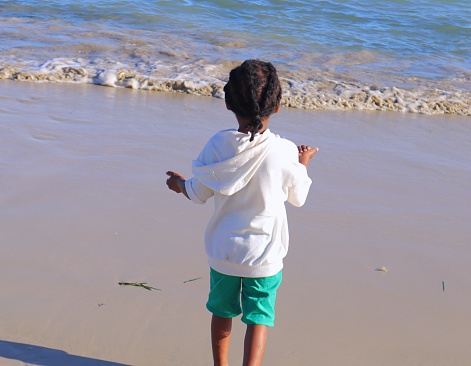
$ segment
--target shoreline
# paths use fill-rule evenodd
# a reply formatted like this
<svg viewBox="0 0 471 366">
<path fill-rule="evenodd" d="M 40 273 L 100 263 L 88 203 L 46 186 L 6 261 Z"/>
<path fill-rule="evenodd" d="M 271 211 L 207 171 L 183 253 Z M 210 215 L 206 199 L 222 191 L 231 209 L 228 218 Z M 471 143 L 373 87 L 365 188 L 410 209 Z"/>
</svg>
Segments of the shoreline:
<svg viewBox="0 0 471 366">
<path fill-rule="evenodd" d="M 431 115 L 450 115 L 471 116 L 471 92 L 450 87 L 443 89 L 429 81 L 414 87 L 382 86 L 348 78 L 338 80 L 332 76 L 321 74 L 315 77 L 300 75 L 280 69 L 279 74 L 283 89 L 282 106 L 298 109 L 346 111 L 352 110 L 369 111 L 385 111 Z M 207 65 L 208 73 L 197 73 L 201 79 L 193 79 L 185 68 L 180 69 L 176 68 L 169 74 L 154 71 L 148 74 L 140 70 L 124 67 L 113 67 L 106 69 L 95 69 L 76 59 L 56 59 L 42 65 L 39 70 L 32 70 L 0 65 L 0 81 L 9 80 L 38 83 L 55 83 L 88 84 L 118 88 L 125 88 L 149 91 L 169 92 L 214 97 L 218 99 L 224 99 L 223 86 L 227 75 L 234 63 L 229 61 L 214 72 L 215 65 Z"/>
<path fill-rule="evenodd" d="M 174 93 L 155 93 L 119 88 L 99 88 L 83 84 L 20 83 L 0 80 L 0 244 L 3 254 L 0 260 L 0 362 L 9 366 L 80 361 L 85 365 L 210 365 L 209 314 L 204 307 L 208 289 L 208 271 L 202 238 L 213 202 L 200 206 L 184 200 L 165 187 L 165 170 L 173 169 L 190 177 L 191 163 L 209 137 L 218 130 L 234 127 L 234 116 L 226 111 L 222 100 Z M 277 301 L 277 322 L 270 332 L 264 364 L 276 366 L 313 364 L 364 366 L 468 365 L 471 359 L 468 341 L 471 337 L 471 282 L 468 272 L 471 257 L 470 238 L 471 124 L 466 116 L 347 111 L 311 111 L 283 108 L 270 123 L 270 130 L 300 144 L 305 142 L 321 148 L 309 168 L 313 183 L 306 205 L 299 209 L 288 207 L 290 250 L 285 261 L 284 278 Z M 241 363 L 244 327 L 235 319 L 229 362 Z M 162 291 L 122 286 L 118 282 L 143 282 Z M 375 271 L 384 265 L 389 272 Z"/>
</svg>

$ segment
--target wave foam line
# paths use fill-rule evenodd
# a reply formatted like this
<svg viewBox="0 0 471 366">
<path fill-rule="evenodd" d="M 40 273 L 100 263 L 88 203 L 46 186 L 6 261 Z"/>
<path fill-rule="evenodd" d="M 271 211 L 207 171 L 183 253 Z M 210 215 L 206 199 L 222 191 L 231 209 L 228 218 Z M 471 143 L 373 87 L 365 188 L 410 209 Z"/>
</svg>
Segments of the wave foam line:
<svg viewBox="0 0 471 366">
<path fill-rule="evenodd" d="M 313 110 L 319 109 L 332 110 L 365 110 L 394 111 L 427 114 L 451 114 L 467 116 L 471 116 L 471 93 L 436 90 L 417 90 L 413 92 L 393 87 L 383 87 L 358 85 L 351 83 L 328 80 L 312 82 L 296 82 L 290 79 L 280 77 L 284 91 L 282 101 L 282 105 L 289 107 Z M 155 78 L 135 73 L 132 69 L 121 68 L 116 70 L 102 70 L 94 72 L 88 72 L 85 68 L 73 65 L 67 65 L 50 68 L 44 67 L 39 70 L 31 71 L 23 71 L 14 67 L 6 67 L 0 68 L 0 80 L 5 79 L 34 82 L 58 82 L 87 83 L 104 86 L 171 92 L 175 92 L 220 98 L 224 97 L 223 87 L 224 81 L 210 83 L 202 81 L 198 82 L 183 79 Z"/>
</svg>

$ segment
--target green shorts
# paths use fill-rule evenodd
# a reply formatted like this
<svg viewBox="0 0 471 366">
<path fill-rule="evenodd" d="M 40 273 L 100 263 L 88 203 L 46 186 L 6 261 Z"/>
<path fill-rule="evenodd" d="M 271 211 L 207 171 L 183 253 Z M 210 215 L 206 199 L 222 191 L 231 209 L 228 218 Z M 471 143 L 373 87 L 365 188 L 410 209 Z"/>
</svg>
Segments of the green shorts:
<svg viewBox="0 0 471 366">
<path fill-rule="evenodd" d="M 270 277 L 256 278 L 239 277 L 226 275 L 220 273 L 210 268 L 210 290 L 209 297 L 206 307 L 213 314 L 223 318 L 232 318 L 237 316 L 242 313 L 242 321 L 246 324 L 258 324 L 273 327 L 275 318 L 275 303 L 277 290 L 282 280 L 282 271 Z"/>
</svg>

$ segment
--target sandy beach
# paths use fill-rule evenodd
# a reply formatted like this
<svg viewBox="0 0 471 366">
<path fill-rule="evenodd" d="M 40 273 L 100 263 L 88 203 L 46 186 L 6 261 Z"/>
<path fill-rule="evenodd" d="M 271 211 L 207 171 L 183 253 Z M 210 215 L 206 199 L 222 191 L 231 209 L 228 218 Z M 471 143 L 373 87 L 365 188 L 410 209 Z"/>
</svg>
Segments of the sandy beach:
<svg viewBox="0 0 471 366">
<path fill-rule="evenodd" d="M 170 169 L 191 176 L 191 163 L 212 133 L 236 125 L 221 99 L 87 85 L 26 83 L 3 80 L 0 84 L 0 354 L 0 365 L 95 366 L 212 365 L 209 335 L 210 314 L 205 310 L 209 272 L 203 247 L 203 233 L 213 205 L 195 205 L 167 189 L 165 172 Z M 271 130 L 299 144 L 306 143 L 321 148 L 308 170 L 314 181 L 307 202 L 301 209 L 289 207 L 290 251 L 285 261 L 283 284 L 279 291 L 276 326 L 270 330 L 264 365 L 275 366 L 319 365 L 328 366 L 460 366 L 471 365 L 471 225 L 471 121 L 469 117 L 378 112 L 303 111 L 285 108 L 272 118 Z M 242 364 L 243 323 L 235 322 L 230 359 L 232 365 Z M 147 284 L 155 290 L 118 285 L 122 282 Z"/>
</svg>

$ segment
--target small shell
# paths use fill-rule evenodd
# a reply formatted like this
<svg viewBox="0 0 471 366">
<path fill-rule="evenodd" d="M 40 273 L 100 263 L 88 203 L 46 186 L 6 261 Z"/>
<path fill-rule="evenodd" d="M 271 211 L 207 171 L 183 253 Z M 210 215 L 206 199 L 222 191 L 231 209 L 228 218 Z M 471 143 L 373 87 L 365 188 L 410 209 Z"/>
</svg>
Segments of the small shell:
<svg viewBox="0 0 471 366">
<path fill-rule="evenodd" d="M 375 271 L 384 272 L 388 272 L 388 269 L 385 267 L 378 267 L 380 268 L 376 268 Z"/>
</svg>

